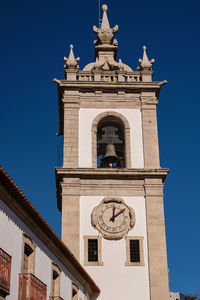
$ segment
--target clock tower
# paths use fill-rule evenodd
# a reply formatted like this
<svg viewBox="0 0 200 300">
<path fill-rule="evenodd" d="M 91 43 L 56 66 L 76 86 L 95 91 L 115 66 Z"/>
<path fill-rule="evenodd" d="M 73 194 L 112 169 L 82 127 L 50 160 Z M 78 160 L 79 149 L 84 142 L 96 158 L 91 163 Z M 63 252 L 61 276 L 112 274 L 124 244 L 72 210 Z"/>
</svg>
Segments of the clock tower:
<svg viewBox="0 0 200 300">
<path fill-rule="evenodd" d="M 160 168 L 157 127 L 157 107 L 159 94 L 162 86 L 166 81 L 158 82 L 152 81 L 152 65 L 155 61 L 148 59 L 145 45 L 143 49 L 143 58 L 139 60 L 139 67 L 135 71 L 121 60 L 117 58 L 118 43 L 114 36 L 118 29 L 117 25 L 111 28 L 107 16 L 107 5 L 102 5 L 103 16 L 100 28 L 92 27 L 98 38 L 94 41 L 95 55 L 95 61 L 86 65 L 83 70 L 79 70 L 78 64 L 79 58 L 75 58 L 72 44 L 69 57 L 65 58 L 65 80 L 53 80 L 57 83 L 58 91 L 59 115 L 60 128 L 58 133 L 63 136 L 63 166 L 56 169 L 56 178 L 58 207 L 62 212 L 62 239 L 100 287 L 101 293 L 96 297 L 100 300 L 129 300 L 133 299 L 142 300 L 169 300 L 168 275 L 163 204 L 163 184 L 169 170 Z"/>
</svg>

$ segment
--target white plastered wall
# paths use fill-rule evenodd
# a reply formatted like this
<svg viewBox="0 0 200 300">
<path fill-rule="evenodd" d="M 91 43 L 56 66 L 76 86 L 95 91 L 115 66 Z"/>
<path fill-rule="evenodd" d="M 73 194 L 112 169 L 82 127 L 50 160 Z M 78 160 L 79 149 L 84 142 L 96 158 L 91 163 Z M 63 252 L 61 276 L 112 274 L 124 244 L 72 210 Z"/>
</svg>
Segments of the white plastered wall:
<svg viewBox="0 0 200 300">
<path fill-rule="evenodd" d="M 144 258 L 145 266 L 125 266 L 126 256 L 126 242 L 124 238 L 119 241 L 102 239 L 102 256 L 103 266 L 84 266 L 91 276 L 99 286 L 101 290 L 101 293 L 97 300 L 113 299 L 118 300 L 130 300 L 134 299 L 141 300 L 150 300 L 149 287 L 148 258 L 147 243 L 146 216 L 145 205 L 145 201 L 144 197 L 122 197 L 128 205 L 134 209 L 136 214 L 136 223 L 134 229 L 129 232 L 128 236 L 143 236 L 144 240 L 143 244 L 144 250 Z M 84 264 L 84 244 L 83 235 L 98 235 L 98 231 L 91 226 L 91 213 L 94 207 L 97 206 L 104 197 L 96 196 L 80 196 L 80 253 L 81 263 Z"/>
<path fill-rule="evenodd" d="M 131 168 L 144 168 L 143 148 L 142 133 L 142 128 L 141 113 L 140 109 L 93 109 L 81 108 L 79 111 L 79 167 L 84 167 L 88 168 L 92 167 L 92 134 L 91 130 L 93 121 L 97 115 L 107 111 L 111 111 L 119 113 L 123 115 L 127 120 L 130 126 L 130 135 L 131 157 Z"/>
<path fill-rule="evenodd" d="M 7 206 L 0 198 L 0 247 L 12 257 L 11 270 L 11 279 L 10 294 L 5 298 L 8 300 L 14 300 L 18 299 L 18 291 L 19 273 L 21 273 L 22 249 L 22 237 L 23 231 L 30 236 L 36 245 L 35 264 L 35 270 L 34 275 L 44 283 L 47 285 L 47 299 L 49 299 L 51 288 L 51 265 L 53 260 L 62 270 L 61 274 L 60 289 L 60 295 L 63 299 L 67 300 L 71 300 L 71 283 L 74 282 L 79 288 L 79 295 L 81 299 L 84 299 L 84 288 L 77 280 L 59 260 L 51 252 L 42 241 L 37 238 L 32 232 Z"/>
</svg>

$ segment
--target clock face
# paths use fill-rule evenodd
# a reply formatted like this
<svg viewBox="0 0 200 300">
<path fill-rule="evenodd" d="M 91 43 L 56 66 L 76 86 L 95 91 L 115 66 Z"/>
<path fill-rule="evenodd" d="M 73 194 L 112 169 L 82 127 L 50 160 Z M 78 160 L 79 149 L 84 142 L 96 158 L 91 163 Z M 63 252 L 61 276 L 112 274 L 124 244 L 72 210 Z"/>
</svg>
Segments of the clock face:
<svg viewBox="0 0 200 300">
<path fill-rule="evenodd" d="M 110 202 L 111 203 L 104 204 L 101 208 L 98 214 L 98 222 L 101 228 L 111 233 L 116 233 L 122 231 L 128 226 L 129 218 L 129 211 L 127 207 L 122 203 Z"/>
<path fill-rule="evenodd" d="M 124 200 L 118 197 L 115 198 L 107 197 L 103 199 L 99 205 L 92 210 L 91 220 L 92 226 L 96 229 L 102 234 L 104 238 L 109 239 L 121 239 L 128 231 L 134 227 L 135 223 L 135 214 L 134 210 L 125 204 Z"/>
</svg>

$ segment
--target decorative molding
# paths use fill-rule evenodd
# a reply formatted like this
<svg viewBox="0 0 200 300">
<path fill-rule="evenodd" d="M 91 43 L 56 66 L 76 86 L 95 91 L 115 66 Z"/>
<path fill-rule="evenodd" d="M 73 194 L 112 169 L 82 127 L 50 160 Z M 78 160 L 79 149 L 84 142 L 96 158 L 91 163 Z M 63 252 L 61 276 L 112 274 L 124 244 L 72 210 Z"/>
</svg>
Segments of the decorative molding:
<svg viewBox="0 0 200 300">
<path fill-rule="evenodd" d="M 127 169 L 116 169 L 112 168 L 108 169 L 98 168 L 99 169 L 85 168 L 57 168 L 55 169 L 56 175 L 56 177 L 75 178 L 79 178 L 84 179 L 85 178 L 91 179 L 104 178 L 109 179 L 118 178 L 125 179 L 123 178 L 129 179 L 134 179 L 139 180 L 137 179 L 155 178 L 159 178 L 163 179 L 163 183 L 169 172 L 169 169 L 165 168 L 147 168 L 133 169 L 135 168 Z"/>
</svg>

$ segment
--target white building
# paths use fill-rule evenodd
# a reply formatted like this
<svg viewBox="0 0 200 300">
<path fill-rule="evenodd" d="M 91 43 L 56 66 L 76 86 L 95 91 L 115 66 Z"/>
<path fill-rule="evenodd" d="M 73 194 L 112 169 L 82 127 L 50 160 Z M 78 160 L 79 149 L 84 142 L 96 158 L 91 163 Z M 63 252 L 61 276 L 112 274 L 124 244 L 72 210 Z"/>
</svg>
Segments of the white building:
<svg viewBox="0 0 200 300">
<path fill-rule="evenodd" d="M 52 300 L 72 300 L 82 300 L 91 299 L 92 295 L 98 294 L 100 291 L 98 287 L 67 247 L 59 238 L 41 216 L 4 170 L 0 166 L 0 299 L 15 300 L 17 299 L 22 300 L 28 299 L 33 300 L 43 300 L 47 299 Z"/>
</svg>

